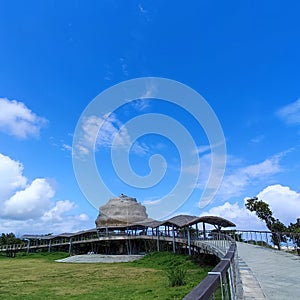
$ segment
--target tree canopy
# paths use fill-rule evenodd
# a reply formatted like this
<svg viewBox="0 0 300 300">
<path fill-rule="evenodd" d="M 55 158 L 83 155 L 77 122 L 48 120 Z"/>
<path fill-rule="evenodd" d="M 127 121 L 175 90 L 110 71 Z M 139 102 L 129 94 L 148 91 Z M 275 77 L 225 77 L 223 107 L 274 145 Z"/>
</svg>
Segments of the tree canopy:
<svg viewBox="0 0 300 300">
<path fill-rule="evenodd" d="M 0 237 L 0 245 L 5 245 L 18 244 L 22 243 L 22 240 L 16 237 L 14 233 L 2 233 Z"/>
<path fill-rule="evenodd" d="M 280 242 L 286 240 L 285 236 L 281 234 L 278 233 L 287 231 L 287 229 L 285 225 L 277 219 L 274 218 L 271 210 L 268 204 L 261 200 L 260 200 L 256 197 L 253 198 L 247 199 L 247 203 L 245 204 L 246 208 L 252 212 L 255 212 L 259 219 L 263 220 L 266 224 L 267 228 L 272 232 L 272 240 L 273 242 L 278 248 L 280 251 Z"/>
<path fill-rule="evenodd" d="M 287 233 L 300 233 L 300 219 L 297 219 L 297 223 L 291 223 L 288 227 L 284 225 L 281 221 L 273 216 L 273 213 L 267 203 L 263 201 L 258 199 L 257 197 L 252 197 L 254 198 L 247 199 L 245 204 L 246 208 L 252 212 L 255 212 L 259 219 L 263 220 L 266 224 L 267 228 L 272 232 L 272 240 L 275 245 L 280 249 L 280 242 L 286 241 L 287 236 L 292 237 L 292 235 Z M 300 244 L 299 237 L 295 241 L 299 247 Z"/>
</svg>

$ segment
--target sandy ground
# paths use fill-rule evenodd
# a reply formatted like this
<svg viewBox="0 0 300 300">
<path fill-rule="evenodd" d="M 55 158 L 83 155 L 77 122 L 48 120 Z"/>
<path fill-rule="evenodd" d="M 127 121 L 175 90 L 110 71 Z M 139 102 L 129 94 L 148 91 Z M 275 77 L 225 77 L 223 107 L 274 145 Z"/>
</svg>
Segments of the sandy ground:
<svg viewBox="0 0 300 300">
<path fill-rule="evenodd" d="M 93 254 L 89 255 L 78 255 L 69 257 L 64 259 L 56 260 L 56 262 L 73 263 L 105 263 L 124 262 L 128 262 L 133 261 L 139 259 L 143 257 L 143 255 L 108 255 L 96 254 Z"/>
</svg>

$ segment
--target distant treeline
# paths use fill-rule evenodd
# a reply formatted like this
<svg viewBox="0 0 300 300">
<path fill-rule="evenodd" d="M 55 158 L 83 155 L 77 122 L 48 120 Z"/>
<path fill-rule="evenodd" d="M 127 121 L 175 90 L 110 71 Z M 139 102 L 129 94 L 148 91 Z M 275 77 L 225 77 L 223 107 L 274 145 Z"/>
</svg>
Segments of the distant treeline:
<svg viewBox="0 0 300 300">
<path fill-rule="evenodd" d="M 0 239 L 0 245 L 4 245 L 19 244 L 24 243 L 24 241 L 20 240 L 22 239 L 17 238 L 14 233 L 6 233 L 8 234 L 2 233 Z"/>
</svg>

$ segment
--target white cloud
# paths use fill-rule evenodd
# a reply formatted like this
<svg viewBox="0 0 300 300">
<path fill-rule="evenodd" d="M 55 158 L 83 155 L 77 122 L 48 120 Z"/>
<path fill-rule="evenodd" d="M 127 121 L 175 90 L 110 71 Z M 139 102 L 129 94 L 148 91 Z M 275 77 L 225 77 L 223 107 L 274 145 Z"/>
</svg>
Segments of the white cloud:
<svg viewBox="0 0 300 300">
<path fill-rule="evenodd" d="M 31 136 L 38 137 L 41 127 L 45 125 L 46 119 L 39 117 L 28 108 L 26 106 L 24 103 L 13 100 L 9 100 L 5 98 L 0 98 L 0 131 L 4 132 L 19 138 L 25 139 Z"/>
<path fill-rule="evenodd" d="M 57 201 L 54 207 L 48 211 L 44 213 L 43 217 L 42 215 L 42 220 L 47 221 L 52 220 L 50 221 L 57 220 L 62 220 L 64 216 L 62 215 L 65 213 L 71 211 L 76 208 L 76 207 L 75 203 L 71 202 L 68 200 L 63 201 L 59 200 L 61 201 Z"/>
<path fill-rule="evenodd" d="M 39 217 L 49 208 L 51 199 L 54 195 L 54 190 L 46 179 L 38 178 L 33 181 L 30 185 L 23 190 L 18 191 L 10 198 L 3 203 L 3 208 L 1 214 L 3 217 L 22 220 L 27 219 L 31 219 Z"/>
<path fill-rule="evenodd" d="M 300 98 L 294 102 L 287 105 L 283 107 L 277 111 L 277 115 L 286 122 L 286 123 L 291 125 L 296 124 L 300 124 Z"/>
<path fill-rule="evenodd" d="M 26 186 L 27 180 L 22 174 L 23 170 L 23 166 L 20 162 L 12 160 L 11 158 L 0 153 L 0 202 L 2 198 L 3 199 L 7 199 L 13 195 L 15 191 Z"/>
<path fill-rule="evenodd" d="M 222 199 L 228 199 L 232 197 L 239 196 L 245 191 L 246 187 L 262 180 L 265 180 L 278 173 L 281 171 L 280 162 L 281 157 L 285 153 L 280 153 L 269 158 L 260 163 L 246 166 L 247 167 L 240 168 L 232 172 L 224 177 L 223 181 L 218 194 Z"/>
<path fill-rule="evenodd" d="M 202 213 L 201 216 L 208 216 L 206 215 L 218 216 L 229 220 L 236 224 L 236 228 L 242 230 L 266 230 L 265 224 L 256 217 L 255 213 L 249 212 L 245 207 L 241 207 L 236 203 L 232 204 L 227 202 L 222 205 L 214 207 L 207 211 Z"/>
<path fill-rule="evenodd" d="M 54 188 L 46 178 L 38 178 L 29 183 L 27 179 L 23 174 L 23 165 L 7 156 L 0 153 L 0 220 L 2 232 L 29 233 L 42 233 L 53 232 L 60 233 L 64 231 L 75 231 L 84 229 L 89 221 L 88 215 L 84 214 L 75 215 L 73 212 L 76 207 L 75 203 L 68 200 L 62 201 L 54 201 L 55 192 Z"/>
<path fill-rule="evenodd" d="M 272 185 L 265 188 L 257 195 L 258 199 L 263 201 L 269 204 L 275 218 L 277 218 L 287 226 L 290 222 L 295 223 L 296 219 L 300 217 L 300 193 L 295 191 L 288 187 L 278 184 L 276 185 Z M 258 219 L 254 212 L 251 212 L 245 208 L 246 198 L 242 207 L 237 203 L 232 204 L 227 202 L 222 205 L 214 207 L 207 211 L 202 213 L 201 215 L 213 215 L 222 217 L 231 221 L 237 225 L 236 229 L 245 230 L 268 230 L 266 227 L 264 222 Z"/>
<path fill-rule="evenodd" d="M 286 225 L 289 225 L 290 222 L 295 223 L 296 219 L 300 217 L 300 193 L 290 189 L 288 186 L 283 186 L 279 184 L 275 184 L 277 185 L 272 185 L 267 187 L 258 194 L 257 197 L 267 203 L 268 203 L 273 213 L 273 216 L 281 221 Z"/>
</svg>

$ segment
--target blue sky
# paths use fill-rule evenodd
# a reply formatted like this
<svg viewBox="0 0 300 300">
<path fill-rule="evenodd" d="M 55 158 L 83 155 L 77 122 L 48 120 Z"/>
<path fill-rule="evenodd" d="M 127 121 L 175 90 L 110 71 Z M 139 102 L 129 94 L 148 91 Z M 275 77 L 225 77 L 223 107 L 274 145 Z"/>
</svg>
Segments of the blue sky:
<svg viewBox="0 0 300 300">
<path fill-rule="evenodd" d="M 160 218 L 179 213 L 220 215 L 233 221 L 241 228 L 265 228 L 258 220 L 244 209 L 245 198 L 256 196 L 269 203 L 276 216 L 288 224 L 300 216 L 299 154 L 300 128 L 300 83 L 299 66 L 300 30 L 298 18 L 300 4 L 296 1 L 233 1 L 188 1 L 90 1 L 86 4 L 82 1 L 0 1 L 0 232 L 39 233 L 70 231 L 92 228 L 98 213 L 98 204 L 104 204 L 108 200 L 106 194 L 95 187 L 99 203 L 86 198 L 75 176 L 72 161 L 73 140 L 76 127 L 86 108 L 94 98 L 103 106 L 102 92 L 122 82 L 142 77 L 168 78 L 189 87 L 204 97 L 218 118 L 224 134 L 227 163 L 222 183 L 214 198 L 204 207 L 199 207 L 212 161 L 212 153 L 217 144 L 209 145 L 209 139 L 201 127 L 191 115 L 191 111 L 200 111 L 201 105 L 195 105 L 187 111 L 175 105 L 155 98 L 158 87 L 150 80 L 143 95 L 131 103 L 124 103 L 108 116 L 97 113 L 84 124 L 94 139 L 96 163 L 100 176 L 112 195 L 127 194 L 136 198 Z M 132 187 L 135 178 L 128 176 L 122 181 L 118 176 L 123 172 L 113 168 L 122 166 L 126 154 L 137 177 L 137 187 Z M 172 192 L 181 175 L 191 194 L 187 199 L 182 191 Z M 188 131 L 195 145 L 191 147 L 183 147 L 189 138 L 180 135 Z M 147 115 L 158 126 L 153 132 L 146 121 Z M 145 134 L 135 141 L 135 130 L 143 130 Z M 80 146 L 91 146 L 87 135 Z M 168 124 L 168 118 L 177 121 L 178 128 Z M 152 173 L 148 161 L 155 155 Z M 153 113 L 164 117 L 157 123 Z M 193 159 L 200 159 L 200 171 L 197 165 Z M 137 126 L 131 126 L 130 120 L 138 121 Z M 104 126 L 97 137 L 98 128 L 104 122 Z M 165 197 L 167 202 L 162 207 L 160 201 Z M 186 129 L 182 132 L 178 129 L 180 124 Z M 113 165 L 112 152 L 116 160 Z"/>
</svg>

